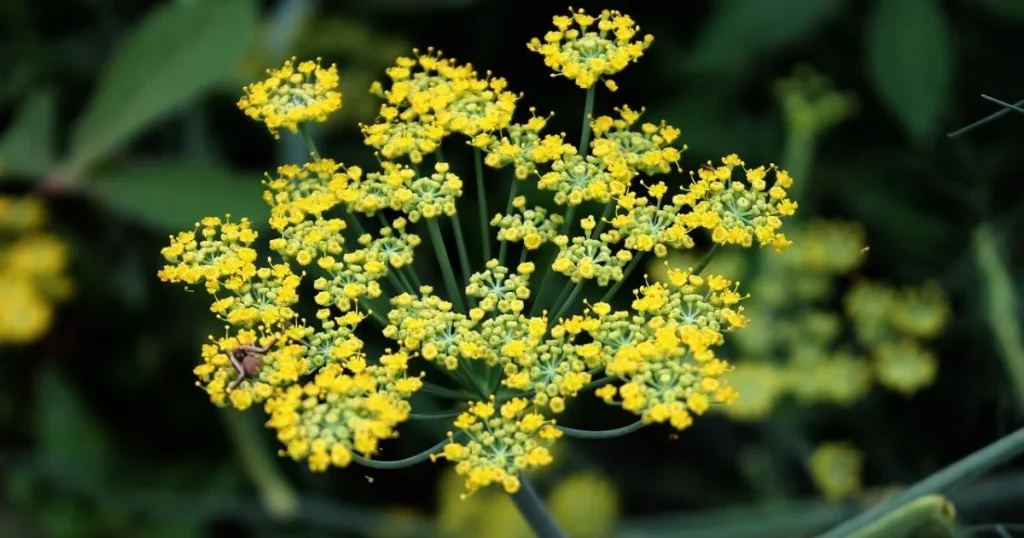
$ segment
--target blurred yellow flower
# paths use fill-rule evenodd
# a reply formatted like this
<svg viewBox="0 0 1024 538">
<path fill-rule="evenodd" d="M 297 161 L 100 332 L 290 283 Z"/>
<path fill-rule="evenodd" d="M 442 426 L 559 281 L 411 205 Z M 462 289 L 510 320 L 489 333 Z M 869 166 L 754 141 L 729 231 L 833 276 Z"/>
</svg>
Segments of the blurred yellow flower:
<svg viewBox="0 0 1024 538">
<path fill-rule="evenodd" d="M 877 345 L 874 350 L 875 368 L 879 382 L 884 386 L 908 396 L 913 394 L 929 386 L 934 382 L 937 372 L 937 362 L 933 353 L 923 347 L 917 342 L 908 338 L 893 342 L 884 342 Z"/>
<path fill-rule="evenodd" d="M 825 498 L 831 501 L 837 501 L 855 494 L 861 490 L 864 458 L 861 452 L 848 442 L 827 442 L 820 445 L 813 451 L 807 464 L 811 479 Z"/>
<path fill-rule="evenodd" d="M 740 395 L 732 405 L 721 408 L 726 415 L 738 421 L 754 421 L 762 419 L 771 413 L 777 401 L 788 388 L 788 380 L 776 365 L 747 361 L 738 363 L 733 370 L 723 375 L 723 379 L 728 385 L 733 387 Z"/>
<path fill-rule="evenodd" d="M 32 196 L 18 197 L 0 196 L 0 306 L 0 344 L 27 344 L 39 339 L 50 328 L 56 305 L 67 299 L 72 291 L 72 284 L 67 272 L 69 254 L 67 246 L 63 241 L 43 229 L 47 215 L 42 201 Z"/>
<path fill-rule="evenodd" d="M 548 504 L 554 518 L 560 523 L 563 529 L 570 538 L 607 538 L 613 535 L 619 518 L 620 504 L 617 492 L 613 483 L 603 476 L 588 472 L 581 472 L 567 477 L 553 487 L 549 496 Z"/>
</svg>

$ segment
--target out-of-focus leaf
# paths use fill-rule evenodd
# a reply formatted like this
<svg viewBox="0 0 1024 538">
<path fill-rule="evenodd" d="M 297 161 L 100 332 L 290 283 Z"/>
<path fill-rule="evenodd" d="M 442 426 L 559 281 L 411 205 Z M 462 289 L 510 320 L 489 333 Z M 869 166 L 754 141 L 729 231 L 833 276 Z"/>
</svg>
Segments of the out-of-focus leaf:
<svg viewBox="0 0 1024 538">
<path fill-rule="evenodd" d="M 1024 3 L 1019 0 L 976 0 L 972 3 L 997 18 L 1003 18 L 1020 19 L 1024 18 Z"/>
<path fill-rule="evenodd" d="M 876 0 L 868 22 L 866 42 L 867 71 L 874 87 L 883 102 L 901 123 L 909 136 L 918 143 L 925 143 L 935 134 L 943 113 L 948 107 L 952 90 L 953 60 L 949 22 L 937 0 L 902 0 L 898 1 Z"/>
<path fill-rule="evenodd" d="M 843 0 L 723 0 L 715 3 L 715 9 L 709 21 L 704 24 L 687 66 L 691 71 L 742 71 L 755 60 L 769 55 L 806 37 L 839 12 L 843 5 Z"/>
<path fill-rule="evenodd" d="M 31 176 L 41 176 L 47 173 L 55 163 L 55 95 L 50 89 L 33 93 L 29 96 L 13 122 L 0 139 L 0 175 Z"/>
<path fill-rule="evenodd" d="M 190 228 L 203 217 L 229 214 L 236 220 L 247 216 L 257 228 L 269 217 L 269 208 L 262 199 L 263 187 L 258 174 L 244 174 L 216 165 L 192 163 L 167 163 L 160 164 L 128 166 L 98 178 L 90 189 L 96 199 L 118 213 L 136 220 L 155 231 L 172 232 Z"/>
<path fill-rule="evenodd" d="M 85 401 L 58 371 L 48 368 L 43 371 L 39 377 L 34 408 L 35 439 L 38 453 L 46 463 L 64 471 L 74 471 L 76 475 L 73 480 L 98 481 L 103 477 L 110 464 L 111 446 L 102 430 L 101 425 L 92 414 Z"/>
<path fill-rule="evenodd" d="M 148 126 L 187 104 L 203 92 L 220 84 L 233 81 L 239 63 L 255 30 L 257 10 L 252 0 L 220 0 L 203 2 L 173 2 L 156 9 L 121 45 L 108 65 L 92 100 L 73 130 L 68 168 L 71 174 L 76 174 L 115 151 Z"/>
</svg>

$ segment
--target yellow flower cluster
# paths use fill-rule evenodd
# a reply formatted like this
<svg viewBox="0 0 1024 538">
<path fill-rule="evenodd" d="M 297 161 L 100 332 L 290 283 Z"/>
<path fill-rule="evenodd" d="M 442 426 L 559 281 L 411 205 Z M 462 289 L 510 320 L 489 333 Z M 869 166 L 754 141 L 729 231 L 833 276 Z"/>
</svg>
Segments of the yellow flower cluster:
<svg viewBox="0 0 1024 538">
<path fill-rule="evenodd" d="M 760 246 L 771 245 L 779 250 L 792 244 L 779 230 L 782 225 L 781 217 L 794 215 L 798 203 L 787 198 L 786 190 L 792 186 L 792 180 L 787 171 L 778 169 L 774 166 L 747 169 L 744 162 L 735 155 L 730 155 L 722 159 L 723 166 L 712 167 L 710 162 L 698 171 L 699 180 L 692 185 L 686 197 L 686 203 L 694 208 L 689 221 L 710 230 L 714 241 L 721 244 L 736 244 L 746 247 L 750 247 L 755 239 Z M 733 180 L 735 168 L 743 168 L 745 177 L 741 180 Z M 775 184 L 769 188 L 767 182 L 769 172 L 774 172 Z"/>
<path fill-rule="evenodd" d="M 554 70 L 588 89 L 584 128 L 579 146 L 545 130 L 549 119 L 531 110 L 524 124 L 513 121 L 519 96 L 509 91 L 505 80 L 427 49 L 399 59 L 370 90 L 384 101 L 375 123 L 361 126 L 365 144 L 375 150 L 379 165 L 367 170 L 321 157 L 304 127 L 341 100 L 328 97 L 335 72 L 304 61 L 294 73 L 292 61 L 248 89 L 244 108 L 256 120 L 302 132 L 313 157 L 310 162 L 284 165 L 266 177 L 264 199 L 271 207 L 269 248 L 280 260 L 259 263 L 255 223 L 210 217 L 172 238 L 163 253 L 169 263 L 159 274 L 164 281 L 203 286 L 214 297 L 211 309 L 229 328 L 205 347 L 195 375 L 214 403 L 241 409 L 262 403 L 288 455 L 319 471 L 373 457 L 404 420 L 424 418 L 411 413 L 409 398 L 420 389 L 466 401 L 439 456 L 454 461 L 470 492 L 495 483 L 511 494 L 519 490 L 521 472 L 550 464 L 549 446 L 566 432 L 553 421 L 572 399 L 600 385 L 597 396 L 640 417 L 637 424 L 668 423 L 680 431 L 715 404 L 733 402 L 737 394 L 721 377 L 732 368 L 715 353 L 725 334 L 748 325 L 737 282 L 720 276 L 672 270 L 666 283 L 645 284 L 633 292 L 632 308 L 613 309 L 613 304 L 626 303 L 617 293 L 643 258 L 695 247 L 694 232 L 705 228 L 715 244 L 788 246 L 780 227 L 797 207 L 785 194 L 793 180 L 774 166 L 745 169 L 745 179 L 732 179 L 733 169 L 745 166 L 735 155 L 723 158 L 723 166 L 676 183 L 648 179 L 681 172 L 680 131 L 664 122 L 641 122 L 642 108 L 617 107 L 615 116 L 592 116 L 595 80 L 613 75 L 641 56 L 652 39 L 636 40 L 637 27 L 628 16 L 606 11 L 595 17 L 575 11 L 553 19 L 557 29 L 534 47 Z M 460 201 L 467 187 L 440 150 L 443 141 L 457 136 L 474 156 L 483 249 L 467 248 Z M 488 212 L 484 165 L 491 169 L 512 168 L 514 178 L 503 213 Z M 297 303 L 307 272 L 311 274 L 316 320 L 300 319 Z M 310 96 L 300 113 L 276 97 L 301 91 Z M 441 272 L 421 271 L 423 246 L 430 246 Z M 384 346 L 366 345 L 369 322 L 380 324 Z M 429 366 L 458 389 L 423 380 Z M 490 256 L 490 235 L 498 236 L 498 256 Z M 525 181 L 536 181 L 524 195 L 515 191 Z M 518 262 L 507 262 L 509 247 L 518 251 Z M 262 108 L 251 105 L 266 93 Z M 430 245 L 420 245 L 423 228 Z"/>
<path fill-rule="evenodd" d="M 347 466 L 354 450 L 368 457 L 376 452 L 378 441 L 396 436 L 395 426 L 408 418 L 408 398 L 422 386 L 419 377 L 407 375 L 409 356 L 403 352 L 384 354 L 376 364 L 368 365 L 362 341 L 355 334 L 355 327 L 367 316 L 357 310 L 358 297 L 380 295 L 377 279 L 389 269 L 385 246 L 373 245 L 345 254 L 345 261 L 335 261 L 330 252 L 340 251 L 342 226 L 300 227 L 310 220 L 301 220 L 296 227 L 305 232 L 299 237 L 284 236 L 275 246 L 285 259 L 317 258 L 317 266 L 333 278 L 316 279 L 319 330 L 300 320 L 292 308 L 299 300 L 297 291 L 303 275 L 294 273 L 287 262 L 257 268 L 257 255 L 252 245 L 258 237 L 250 222 L 207 217 L 193 231 L 178 233 L 161 252 L 170 263 L 158 273 L 162 280 L 190 285 L 202 283 L 214 299 L 210 310 L 238 331 L 210 341 L 202 350 L 203 363 L 193 370 L 213 403 L 245 409 L 256 403 L 264 403 L 272 426 L 286 445 L 285 455 L 308 461 L 311 470 L 324 470 L 328 465 Z M 304 198 L 293 193 L 281 203 L 302 205 Z M 318 212 L 290 211 L 290 215 L 311 215 Z M 335 316 L 329 306 L 336 306 L 343 314 Z M 315 373 L 313 380 L 303 379 Z"/>
<path fill-rule="evenodd" d="M 632 18 L 617 11 L 604 10 L 596 17 L 585 13 L 583 9 L 574 11 L 570 8 L 571 16 L 555 16 L 554 23 L 556 30 L 548 32 L 543 39 L 533 38 L 528 44 L 529 49 L 544 56 L 545 64 L 557 74 L 571 79 L 581 88 L 590 88 L 602 77 L 610 91 L 616 91 L 617 87 L 613 81 L 607 78 L 625 69 L 629 63 L 636 62 L 653 41 L 653 36 L 647 35 L 636 41 L 639 29 Z"/>
<path fill-rule="evenodd" d="M 28 344 L 40 338 L 51 326 L 55 307 L 69 297 L 72 287 L 68 271 L 68 249 L 65 243 L 45 229 L 47 216 L 45 207 L 41 201 L 33 197 L 16 197 L 0 196 L 0 305 L 0 344 Z"/>
<path fill-rule="evenodd" d="M 287 445 L 287 455 L 297 461 L 307 460 L 311 471 L 322 471 L 331 466 L 346 467 L 352 460 L 353 451 L 368 457 L 376 453 L 380 441 L 398 436 L 395 427 L 407 420 L 411 407 L 407 399 L 422 386 L 420 378 L 406 376 L 409 356 L 399 352 L 383 355 L 377 365 L 368 365 L 364 355 L 355 355 L 343 365 L 332 362 L 320 369 L 313 380 L 302 385 L 292 384 L 269 400 L 265 407 L 270 417 L 268 425 L 278 431 L 278 438 Z"/>
<path fill-rule="evenodd" d="M 482 79 L 470 64 L 460 65 L 453 59 L 442 58 L 440 52 L 430 48 L 423 54 L 414 49 L 415 58 L 402 57 L 386 72 L 392 84 L 386 91 L 379 82 L 371 86 L 371 92 L 385 99 L 376 123 L 362 126 L 366 144 L 378 150 L 383 158 L 391 160 L 407 156 L 412 163 L 420 163 L 424 155 L 432 153 L 439 148 L 442 138 L 452 133 L 460 133 L 470 137 L 503 129 L 511 122 L 518 96 L 506 90 L 507 82 L 502 78 L 493 78 L 488 72 Z"/>
<path fill-rule="evenodd" d="M 320 65 L 320 61 L 305 61 L 295 65 L 296 58 L 286 61 L 281 68 L 268 70 L 269 78 L 246 86 L 243 90 L 245 94 L 238 103 L 239 108 L 248 116 L 265 124 L 276 138 L 278 128 L 285 128 L 295 134 L 300 123 L 311 121 L 323 122 L 331 112 L 338 110 L 342 107 L 342 94 L 336 90 L 339 80 L 335 64 L 325 69 Z"/>
<path fill-rule="evenodd" d="M 515 398 L 498 405 L 493 402 L 475 402 L 468 411 L 459 415 L 453 425 L 470 439 L 464 443 L 455 441 L 454 434 L 448 434 L 452 441 L 445 446 L 442 456 L 457 463 L 455 470 L 466 478 L 466 487 L 471 491 L 493 484 L 500 484 L 509 494 L 518 491 L 520 484 L 519 473 L 526 470 L 551 464 L 552 457 L 546 446 L 562 436 L 562 432 L 540 413 L 528 411 L 529 402 L 522 398 Z"/>
</svg>

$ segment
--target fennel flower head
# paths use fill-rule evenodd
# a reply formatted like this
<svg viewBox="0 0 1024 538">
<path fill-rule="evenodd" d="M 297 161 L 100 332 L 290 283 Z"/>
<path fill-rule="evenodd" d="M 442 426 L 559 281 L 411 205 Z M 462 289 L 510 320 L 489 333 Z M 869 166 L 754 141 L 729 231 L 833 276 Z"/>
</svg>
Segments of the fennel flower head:
<svg viewBox="0 0 1024 538">
<path fill-rule="evenodd" d="M 173 237 L 162 252 L 169 263 L 158 273 L 163 280 L 203 288 L 212 296 L 211 310 L 227 327 L 203 346 L 195 375 L 213 404 L 241 409 L 262 405 L 283 447 L 281 453 L 318 471 L 354 464 L 392 468 L 438 459 L 451 460 L 468 493 L 493 484 L 512 494 L 520 489 L 522 472 L 552 464 L 552 446 L 566 436 L 607 438 L 659 423 L 682 431 L 714 406 L 733 403 L 738 393 L 722 378 L 732 367 L 717 351 L 729 333 L 748 326 L 738 282 L 703 271 L 719 248 L 765 247 L 780 251 L 790 244 L 781 227 L 798 207 L 786 194 L 794 179 L 774 164 L 750 165 L 734 154 L 683 173 L 681 131 L 663 121 L 646 121 L 643 108 L 623 104 L 595 113 L 595 95 L 616 87 L 612 78 L 639 59 L 653 42 L 630 17 L 611 10 L 595 14 L 574 10 L 554 18 L 554 29 L 527 44 L 559 78 L 568 78 L 585 91 L 581 134 L 571 136 L 548 129 L 551 116 L 526 107 L 504 78 L 427 47 L 399 59 L 369 91 L 381 99 L 378 119 L 360 130 L 379 164 L 365 170 L 321 155 L 307 128 L 342 105 L 333 88 L 340 73 L 319 63 L 291 61 L 245 89 L 239 108 L 274 132 L 283 127 L 305 137 L 310 160 L 281 166 L 264 178 L 271 219 L 260 224 L 239 216 L 211 216 Z M 450 420 L 449 435 L 414 457 L 381 461 L 381 446 L 411 420 Z M 576 398 L 597 398 L 635 418 L 626 427 L 594 432 L 569 428 L 557 419 Z M 662 260 L 674 251 L 695 249 L 713 246 L 697 266 L 668 270 L 664 283 L 646 280 L 641 261 Z M 417 392 L 456 402 L 451 411 L 416 413 L 410 399 Z M 300 298 L 315 309 L 315 315 L 299 315 Z M 257 253 L 265 244 L 273 255 L 267 260 Z"/>
</svg>

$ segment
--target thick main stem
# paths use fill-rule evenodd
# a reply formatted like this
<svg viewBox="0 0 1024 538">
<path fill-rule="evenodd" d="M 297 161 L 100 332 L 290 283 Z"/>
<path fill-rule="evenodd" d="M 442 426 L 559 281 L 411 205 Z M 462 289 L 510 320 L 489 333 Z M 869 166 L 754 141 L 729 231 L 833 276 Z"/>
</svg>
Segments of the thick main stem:
<svg viewBox="0 0 1024 538">
<path fill-rule="evenodd" d="M 510 496 L 524 518 L 539 538 L 566 538 L 567 536 L 561 529 L 545 506 L 525 475 L 521 473 L 519 477 L 520 487 L 518 491 Z"/>
</svg>

